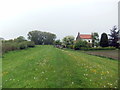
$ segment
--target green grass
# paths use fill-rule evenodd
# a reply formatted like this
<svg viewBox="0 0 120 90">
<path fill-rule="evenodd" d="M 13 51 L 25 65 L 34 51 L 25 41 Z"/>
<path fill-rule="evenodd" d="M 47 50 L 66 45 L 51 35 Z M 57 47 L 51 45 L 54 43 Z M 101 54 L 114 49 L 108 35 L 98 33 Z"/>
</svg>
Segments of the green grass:
<svg viewBox="0 0 120 90">
<path fill-rule="evenodd" d="M 3 57 L 3 88 L 117 88 L 118 78 L 118 61 L 111 60 L 106 58 L 97 57 L 97 56 L 88 55 L 84 53 L 70 50 L 59 49 L 55 48 L 52 46 L 36 46 L 35 48 L 31 48 L 24 50 L 16 51 L 12 51 L 8 53 L 6 53 Z"/>
</svg>

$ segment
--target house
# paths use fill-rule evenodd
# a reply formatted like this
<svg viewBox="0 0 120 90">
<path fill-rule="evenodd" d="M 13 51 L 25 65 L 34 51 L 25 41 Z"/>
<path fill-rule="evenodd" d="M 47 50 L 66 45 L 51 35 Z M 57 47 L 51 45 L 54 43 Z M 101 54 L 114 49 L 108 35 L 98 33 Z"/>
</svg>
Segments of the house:
<svg viewBox="0 0 120 90">
<path fill-rule="evenodd" d="M 92 43 L 92 35 L 90 34 L 80 34 L 78 31 L 78 34 L 76 38 L 76 42 L 78 40 L 83 40 L 89 42 L 87 43 Z"/>
</svg>

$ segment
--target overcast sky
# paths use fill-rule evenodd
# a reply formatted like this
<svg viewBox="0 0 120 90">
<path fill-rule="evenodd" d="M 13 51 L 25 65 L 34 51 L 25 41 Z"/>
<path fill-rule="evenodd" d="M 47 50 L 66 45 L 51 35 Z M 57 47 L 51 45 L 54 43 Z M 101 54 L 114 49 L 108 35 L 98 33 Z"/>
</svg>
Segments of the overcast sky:
<svg viewBox="0 0 120 90">
<path fill-rule="evenodd" d="M 120 0 L 0 0 L 0 37 L 2 37 L 5 39 L 10 39 L 15 38 L 19 36 L 25 36 L 27 39 L 27 34 L 29 31 L 36 30 L 45 31 L 49 32 L 54 33 L 57 35 L 57 39 L 61 39 L 65 36 L 70 35 L 72 35 L 76 37 L 78 32 L 79 32 L 82 34 L 89 34 L 92 32 L 97 32 L 100 34 L 104 32 L 109 33 L 110 33 L 110 30 L 108 30 L 114 26 L 114 25 L 118 25 L 118 1 Z"/>
</svg>

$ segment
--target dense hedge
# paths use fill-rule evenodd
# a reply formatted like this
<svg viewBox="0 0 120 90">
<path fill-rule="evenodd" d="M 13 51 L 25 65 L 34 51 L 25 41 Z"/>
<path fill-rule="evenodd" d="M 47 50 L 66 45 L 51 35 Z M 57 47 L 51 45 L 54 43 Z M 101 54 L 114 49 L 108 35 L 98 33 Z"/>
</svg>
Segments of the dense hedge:
<svg viewBox="0 0 120 90">
<path fill-rule="evenodd" d="M 18 42 L 10 41 L 6 41 L 2 42 L 2 53 L 7 53 L 5 52 L 17 50 L 24 49 L 31 47 L 35 47 L 35 46 L 34 42 L 28 41 L 19 42 L 18 44 Z"/>
<path fill-rule="evenodd" d="M 88 44 L 87 41 L 84 41 L 80 40 L 76 42 L 74 46 L 74 49 L 77 50 L 81 50 L 82 47 L 86 48 L 90 48 L 89 42 Z"/>
<path fill-rule="evenodd" d="M 73 49 L 74 49 L 74 45 L 67 45 L 66 48 Z"/>
<path fill-rule="evenodd" d="M 73 45 L 67 45 L 66 48 L 77 50 L 115 50 L 117 48 L 113 47 L 92 47 L 91 44 L 90 44 L 85 41 L 80 40 L 78 41 Z"/>
<path fill-rule="evenodd" d="M 83 47 L 79 50 L 115 50 L 117 48 L 113 47 L 98 47 L 86 48 Z"/>
<path fill-rule="evenodd" d="M 92 48 L 86 47 L 81 47 L 78 49 L 78 46 L 76 49 L 75 45 L 67 45 L 66 48 L 77 50 L 86 50 L 86 51 L 89 50 L 116 50 L 116 48 L 114 47 L 90 47 Z"/>
</svg>

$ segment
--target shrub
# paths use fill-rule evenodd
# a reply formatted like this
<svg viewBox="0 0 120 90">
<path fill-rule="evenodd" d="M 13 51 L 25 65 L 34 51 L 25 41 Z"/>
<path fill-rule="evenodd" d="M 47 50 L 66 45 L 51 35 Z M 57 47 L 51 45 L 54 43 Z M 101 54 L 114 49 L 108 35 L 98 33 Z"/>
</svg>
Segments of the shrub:
<svg viewBox="0 0 120 90">
<path fill-rule="evenodd" d="M 63 43 L 59 40 L 57 40 L 52 43 L 55 45 L 61 45 Z"/>
<path fill-rule="evenodd" d="M 35 47 L 35 46 L 34 42 L 30 41 L 24 41 L 26 40 L 19 42 L 15 40 L 6 40 L 2 42 L 2 54 L 7 52 L 10 51 L 16 50 L 25 49 L 31 47 Z"/>
<path fill-rule="evenodd" d="M 29 46 L 27 46 L 27 42 L 23 42 L 19 43 L 19 48 L 21 49 L 25 49 Z"/>
<path fill-rule="evenodd" d="M 27 44 L 28 47 L 35 47 L 35 43 L 32 41 L 28 41 Z"/>
<path fill-rule="evenodd" d="M 16 50 L 19 49 L 18 45 L 16 43 L 12 43 L 8 42 L 7 43 L 3 43 L 2 46 L 2 53 L 4 53 L 10 51 Z"/>
<path fill-rule="evenodd" d="M 95 47 L 91 48 L 86 48 L 82 47 L 81 50 L 116 50 L 116 48 L 114 47 L 99 47 L 93 48 Z"/>
<path fill-rule="evenodd" d="M 19 49 L 18 45 L 14 43 L 12 44 L 11 45 L 11 49 L 12 51 L 17 50 Z"/>
<path fill-rule="evenodd" d="M 74 47 L 75 50 L 79 50 L 83 47 L 87 47 L 85 48 L 89 47 L 88 43 L 85 41 L 80 40 L 78 41 L 77 41 Z"/>
<path fill-rule="evenodd" d="M 74 45 L 67 45 L 66 47 L 70 49 L 74 49 Z"/>
</svg>

